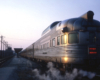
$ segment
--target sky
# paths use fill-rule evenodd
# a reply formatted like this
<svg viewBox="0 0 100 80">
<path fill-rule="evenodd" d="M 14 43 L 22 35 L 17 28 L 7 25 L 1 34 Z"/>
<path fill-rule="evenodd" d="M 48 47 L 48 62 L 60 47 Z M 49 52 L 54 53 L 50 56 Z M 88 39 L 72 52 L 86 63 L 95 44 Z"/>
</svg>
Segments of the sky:
<svg viewBox="0 0 100 80">
<path fill-rule="evenodd" d="M 62 21 L 66 19 L 79 17 L 80 16 L 87 12 L 87 11 L 92 10 L 94 13 L 94 19 L 99 20 L 100 22 L 100 0 L 0 0 L 0 35 L 4 36 L 3 40 L 4 40 L 13 48 L 24 48 L 24 49 L 33 43 L 40 38 L 43 31 L 46 28 L 52 23 L 55 21 Z"/>
</svg>

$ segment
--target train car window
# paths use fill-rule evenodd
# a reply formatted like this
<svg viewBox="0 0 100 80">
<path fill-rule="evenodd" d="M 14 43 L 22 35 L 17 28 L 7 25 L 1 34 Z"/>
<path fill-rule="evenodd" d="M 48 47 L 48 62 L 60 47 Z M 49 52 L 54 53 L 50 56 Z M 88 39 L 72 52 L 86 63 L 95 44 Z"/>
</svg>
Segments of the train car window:
<svg viewBox="0 0 100 80">
<path fill-rule="evenodd" d="M 50 48 L 51 46 L 51 39 L 50 41 Z"/>
<path fill-rule="evenodd" d="M 78 43 L 79 41 L 79 37 L 78 33 L 71 33 L 69 34 L 68 35 L 68 43 Z"/>
<path fill-rule="evenodd" d="M 38 49 L 40 49 L 40 46 L 38 46 Z"/>
<path fill-rule="evenodd" d="M 49 47 L 49 41 L 47 44 L 47 47 Z"/>
<path fill-rule="evenodd" d="M 37 48 L 38 50 L 38 45 Z"/>
<path fill-rule="evenodd" d="M 46 33 L 46 32 L 50 30 L 50 27 L 48 27 L 43 31 L 42 35 Z"/>
<path fill-rule="evenodd" d="M 61 44 L 66 44 L 67 42 L 66 35 L 62 35 L 61 38 Z"/>
<path fill-rule="evenodd" d="M 41 48 L 42 50 L 42 46 L 41 44 Z"/>
<path fill-rule="evenodd" d="M 55 38 L 53 38 L 52 41 L 52 46 L 55 46 Z"/>
<path fill-rule="evenodd" d="M 40 44 L 39 49 L 41 49 L 41 45 Z"/>
<path fill-rule="evenodd" d="M 38 46 L 35 48 L 38 49 Z"/>
<path fill-rule="evenodd" d="M 45 44 L 47 49 L 48 46 L 47 43 Z"/>
<path fill-rule="evenodd" d="M 57 37 L 57 45 L 60 45 L 60 37 L 61 36 Z"/>
<path fill-rule="evenodd" d="M 43 43 L 43 48 L 41 49 L 44 49 L 44 45 Z"/>
<path fill-rule="evenodd" d="M 44 44 L 44 48 L 46 48 L 46 44 Z"/>
<path fill-rule="evenodd" d="M 61 26 L 61 22 L 60 21 L 59 26 Z"/>
<path fill-rule="evenodd" d="M 45 45 L 45 48 L 47 48 L 47 42 Z"/>
<path fill-rule="evenodd" d="M 44 45 L 44 50 L 45 48 L 45 43 Z"/>
</svg>

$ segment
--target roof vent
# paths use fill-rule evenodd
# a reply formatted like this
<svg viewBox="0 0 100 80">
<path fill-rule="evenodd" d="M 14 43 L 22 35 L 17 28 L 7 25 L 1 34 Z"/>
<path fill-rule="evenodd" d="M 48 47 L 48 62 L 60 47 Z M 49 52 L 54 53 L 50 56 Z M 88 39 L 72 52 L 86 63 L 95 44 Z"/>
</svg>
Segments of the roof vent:
<svg viewBox="0 0 100 80">
<path fill-rule="evenodd" d="M 92 21 L 93 19 L 94 14 L 93 11 L 88 11 L 88 12 L 81 16 L 83 18 L 89 20 L 87 21 Z"/>
<path fill-rule="evenodd" d="M 93 19 L 94 13 L 92 11 L 88 11 L 87 14 L 88 21 L 92 21 Z"/>
</svg>

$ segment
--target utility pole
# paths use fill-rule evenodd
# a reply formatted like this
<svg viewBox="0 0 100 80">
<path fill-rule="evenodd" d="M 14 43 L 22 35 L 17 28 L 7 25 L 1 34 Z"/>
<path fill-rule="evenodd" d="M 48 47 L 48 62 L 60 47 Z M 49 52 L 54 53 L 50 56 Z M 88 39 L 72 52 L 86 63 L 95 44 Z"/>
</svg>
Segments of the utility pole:
<svg viewBox="0 0 100 80">
<path fill-rule="evenodd" d="M 1 57 L 3 57 L 2 46 L 3 38 L 2 34 L 0 37 L 1 39 Z"/>
<path fill-rule="evenodd" d="M 3 54 L 5 57 L 5 41 L 3 41 Z"/>
<path fill-rule="evenodd" d="M 5 50 L 5 41 L 3 41 L 3 50 Z"/>
<path fill-rule="evenodd" d="M 7 56 L 6 49 L 7 51 L 7 42 L 5 40 L 5 56 Z"/>
<path fill-rule="evenodd" d="M 8 42 L 4 41 L 5 47 L 4 47 L 6 51 L 6 47 L 7 43 Z"/>
</svg>

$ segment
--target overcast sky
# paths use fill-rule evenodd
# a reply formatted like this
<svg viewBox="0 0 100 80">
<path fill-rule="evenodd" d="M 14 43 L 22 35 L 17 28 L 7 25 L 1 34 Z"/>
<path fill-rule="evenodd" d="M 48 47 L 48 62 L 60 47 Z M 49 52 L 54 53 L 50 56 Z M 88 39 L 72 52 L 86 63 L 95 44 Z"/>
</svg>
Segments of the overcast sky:
<svg viewBox="0 0 100 80">
<path fill-rule="evenodd" d="M 66 19 L 78 17 L 90 10 L 91 10 L 95 13 L 94 18 L 95 19 L 100 21 L 100 0 L 0 0 L 0 35 L 2 35 L 4 36 L 4 40 L 8 42 L 12 47 L 13 48 L 18 48 L 20 47 L 25 48 L 32 44 L 33 43 L 41 37 L 41 34 L 44 29 L 49 26 L 52 22 L 57 21 L 61 21 Z"/>
</svg>

